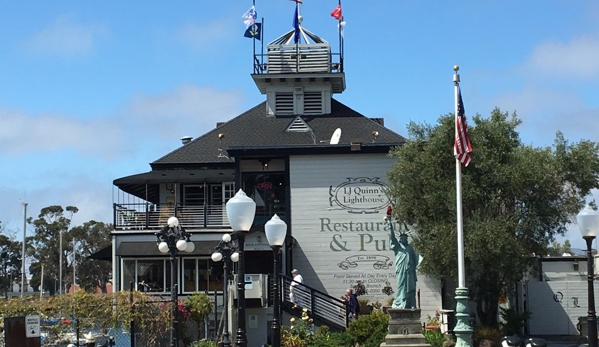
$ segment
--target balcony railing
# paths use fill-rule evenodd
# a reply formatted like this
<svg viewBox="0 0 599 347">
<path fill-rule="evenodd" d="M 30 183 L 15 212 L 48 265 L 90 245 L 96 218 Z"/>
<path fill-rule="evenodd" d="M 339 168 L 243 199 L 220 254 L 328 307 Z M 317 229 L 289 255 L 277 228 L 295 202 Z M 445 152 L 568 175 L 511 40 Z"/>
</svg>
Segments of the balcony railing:
<svg viewBox="0 0 599 347">
<path fill-rule="evenodd" d="M 176 216 L 180 222 L 187 230 L 217 228 L 224 228 L 231 227 L 226 215 L 225 204 L 209 205 L 161 204 L 139 203 L 114 203 L 114 226 L 116 230 L 155 230 L 160 229 L 166 224 L 169 217 Z M 263 224 L 270 219 L 275 212 L 270 213 L 263 213 L 257 211 L 254 224 Z M 284 218 L 285 213 L 276 212 L 282 218 Z"/>
<path fill-rule="evenodd" d="M 187 229 L 194 229 L 226 227 L 230 226 L 227 218 L 224 204 L 212 205 L 202 205 L 164 204 L 158 205 L 154 204 L 134 203 L 130 204 L 124 203 L 114 204 L 114 225 L 116 230 L 136 230 L 159 229 L 165 225 L 169 217 L 175 216 L 179 219 L 181 224 Z"/>
</svg>

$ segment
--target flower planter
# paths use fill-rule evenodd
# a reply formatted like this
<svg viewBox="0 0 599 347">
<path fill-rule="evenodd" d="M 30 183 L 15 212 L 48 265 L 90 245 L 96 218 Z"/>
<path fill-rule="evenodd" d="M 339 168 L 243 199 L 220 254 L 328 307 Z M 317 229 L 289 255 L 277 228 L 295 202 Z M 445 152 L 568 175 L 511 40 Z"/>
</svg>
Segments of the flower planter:
<svg viewBox="0 0 599 347">
<path fill-rule="evenodd" d="M 440 325 L 425 325 L 425 330 L 432 331 L 440 331 Z"/>
</svg>

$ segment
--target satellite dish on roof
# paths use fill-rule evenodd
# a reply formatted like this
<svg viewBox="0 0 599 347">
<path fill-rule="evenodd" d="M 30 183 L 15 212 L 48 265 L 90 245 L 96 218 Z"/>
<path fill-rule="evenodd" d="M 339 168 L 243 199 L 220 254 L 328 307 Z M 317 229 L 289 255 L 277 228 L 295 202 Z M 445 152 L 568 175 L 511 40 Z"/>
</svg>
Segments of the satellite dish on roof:
<svg viewBox="0 0 599 347">
<path fill-rule="evenodd" d="M 341 134 L 341 129 L 339 128 L 337 128 L 332 135 L 329 143 L 331 144 L 335 144 L 335 145 L 339 143 L 340 138 Z"/>
</svg>

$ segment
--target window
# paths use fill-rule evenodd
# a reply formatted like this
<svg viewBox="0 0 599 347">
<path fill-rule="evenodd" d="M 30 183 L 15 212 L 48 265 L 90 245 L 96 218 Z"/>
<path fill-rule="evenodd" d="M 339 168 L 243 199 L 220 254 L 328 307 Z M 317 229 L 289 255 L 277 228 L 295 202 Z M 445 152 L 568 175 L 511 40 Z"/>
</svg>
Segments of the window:
<svg viewBox="0 0 599 347">
<path fill-rule="evenodd" d="M 129 290 L 129 283 L 134 282 L 134 289 L 144 292 L 153 293 L 161 293 L 170 292 L 171 285 L 170 270 L 170 261 L 161 259 L 123 259 L 122 264 L 122 281 L 121 290 Z M 181 293 L 188 293 L 210 291 L 223 291 L 223 266 L 222 261 L 217 263 L 206 257 L 200 258 L 184 258 L 182 261 L 182 267 L 181 272 L 177 271 L 177 282 Z"/>
<path fill-rule="evenodd" d="M 145 260 L 125 259 L 123 262 L 123 282 L 122 289 L 124 290 L 129 289 L 129 283 L 133 282 L 135 289 L 144 292 L 162 292 L 171 291 L 164 288 L 170 288 L 170 279 L 167 275 L 170 275 L 170 266 L 167 270 L 167 274 L 165 275 L 165 267 L 164 260 Z"/>
<path fill-rule="evenodd" d="M 275 213 L 284 220 L 286 199 L 285 192 L 286 192 L 285 173 L 244 173 L 242 177 L 243 188 L 247 195 L 251 197 L 256 203 L 256 211 L 255 224 L 265 224 Z"/>
</svg>

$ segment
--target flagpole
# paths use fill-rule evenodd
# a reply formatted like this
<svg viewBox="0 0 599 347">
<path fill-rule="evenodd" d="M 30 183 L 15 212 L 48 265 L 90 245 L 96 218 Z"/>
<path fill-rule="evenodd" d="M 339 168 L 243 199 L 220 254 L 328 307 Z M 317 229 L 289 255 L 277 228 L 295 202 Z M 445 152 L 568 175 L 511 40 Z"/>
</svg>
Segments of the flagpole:
<svg viewBox="0 0 599 347">
<path fill-rule="evenodd" d="M 456 325 L 453 331 L 456 336 L 456 347 L 471 347 L 470 341 L 473 329 L 469 326 L 469 295 L 465 280 L 464 249 L 463 226 L 462 188 L 461 171 L 461 162 L 456 157 L 456 198 L 457 220 L 457 241 L 458 263 L 458 285 L 455 292 L 456 308 Z M 459 88 L 460 78 L 458 73 L 459 66 L 455 65 L 453 78 L 455 99 L 455 124 L 457 124 L 458 110 Z"/>
<path fill-rule="evenodd" d="M 343 54 L 342 50 L 343 44 L 342 45 L 341 22 L 343 21 L 343 17 L 342 15 L 339 21 L 338 19 L 338 26 L 339 44 L 340 64 L 340 70 L 342 73 L 342 64 Z M 338 0 L 338 6 L 341 6 L 341 0 Z"/>
<path fill-rule="evenodd" d="M 253 51 L 252 62 L 252 66 L 255 66 L 256 60 L 256 56 L 255 35 L 253 37 Z M 255 9 L 255 0 L 253 0 L 253 5 L 252 5 Z M 254 70 L 256 70 L 255 68 Z"/>
<path fill-rule="evenodd" d="M 261 61 L 260 59 L 261 65 L 261 69 L 264 65 L 264 39 L 265 41 L 263 34 L 264 36 L 264 17 L 262 17 L 262 23 L 260 31 L 261 39 Z"/>
</svg>

